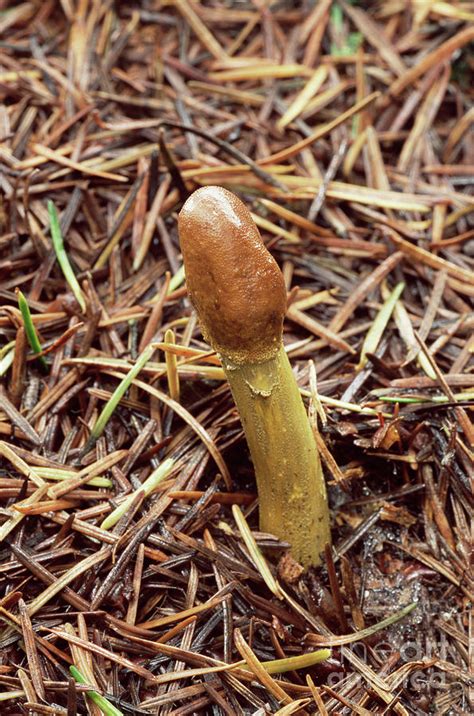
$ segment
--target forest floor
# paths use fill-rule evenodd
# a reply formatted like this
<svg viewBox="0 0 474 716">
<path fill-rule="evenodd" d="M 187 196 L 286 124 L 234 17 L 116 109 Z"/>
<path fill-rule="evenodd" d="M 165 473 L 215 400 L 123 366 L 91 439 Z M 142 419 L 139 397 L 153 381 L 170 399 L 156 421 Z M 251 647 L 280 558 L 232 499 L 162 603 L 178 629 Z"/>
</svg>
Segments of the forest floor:
<svg viewBox="0 0 474 716">
<path fill-rule="evenodd" d="M 474 710 L 472 580 L 473 447 L 474 143 L 473 77 L 474 9 L 471 2 L 248 2 L 34 0 L 4 5 L 0 17 L 0 561 L 0 698 L 3 714 L 334 714 L 468 714 Z M 290 298 L 283 339 L 319 443 L 328 488 L 333 541 L 322 566 L 303 573 L 288 556 L 288 545 L 259 530 L 255 477 L 238 417 L 218 356 L 206 346 L 187 295 L 177 232 L 177 213 L 190 192 L 206 183 L 222 185 L 236 192 L 250 208 L 265 242 L 282 269 Z M 321 664 L 315 651 L 332 650 Z"/>
</svg>

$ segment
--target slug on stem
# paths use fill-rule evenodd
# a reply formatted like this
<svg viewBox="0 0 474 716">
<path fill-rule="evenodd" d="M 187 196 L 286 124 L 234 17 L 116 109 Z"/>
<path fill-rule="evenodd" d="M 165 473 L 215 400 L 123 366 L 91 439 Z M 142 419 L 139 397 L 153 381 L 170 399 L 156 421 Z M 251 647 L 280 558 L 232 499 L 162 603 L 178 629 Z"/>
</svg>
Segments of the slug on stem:
<svg viewBox="0 0 474 716">
<path fill-rule="evenodd" d="M 293 556 L 305 566 L 320 564 L 325 545 L 330 542 L 329 517 L 325 485 L 318 453 L 305 409 L 282 342 L 283 321 L 286 310 L 286 292 L 283 277 L 277 264 L 265 246 L 247 208 L 235 195 L 223 188 L 208 186 L 195 191 L 183 206 L 179 216 L 179 232 L 189 295 L 197 311 L 204 337 L 219 354 L 240 415 L 256 473 L 260 512 L 260 528 L 290 542 Z"/>
</svg>

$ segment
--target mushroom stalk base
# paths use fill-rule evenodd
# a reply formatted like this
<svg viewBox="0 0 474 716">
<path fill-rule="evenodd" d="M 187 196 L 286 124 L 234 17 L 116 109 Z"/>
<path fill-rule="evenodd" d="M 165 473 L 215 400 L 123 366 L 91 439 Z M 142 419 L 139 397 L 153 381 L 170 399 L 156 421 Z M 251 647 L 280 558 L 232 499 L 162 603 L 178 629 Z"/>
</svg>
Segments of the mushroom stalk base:
<svg viewBox="0 0 474 716">
<path fill-rule="evenodd" d="M 330 543 L 329 515 L 325 485 L 316 444 L 301 396 L 286 353 L 282 346 L 274 358 L 259 364 L 235 365 L 222 355 L 222 361 L 241 419 L 255 469 L 259 499 L 261 530 L 270 533 L 291 544 L 292 554 L 304 567 L 319 564 L 326 544 Z"/>
</svg>

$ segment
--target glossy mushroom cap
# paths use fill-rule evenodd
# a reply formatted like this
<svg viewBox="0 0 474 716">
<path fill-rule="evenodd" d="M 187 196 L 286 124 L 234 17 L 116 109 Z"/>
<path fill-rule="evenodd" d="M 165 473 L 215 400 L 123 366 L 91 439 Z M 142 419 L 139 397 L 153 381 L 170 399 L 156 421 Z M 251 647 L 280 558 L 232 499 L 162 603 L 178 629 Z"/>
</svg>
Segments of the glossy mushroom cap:
<svg viewBox="0 0 474 716">
<path fill-rule="evenodd" d="M 203 335 L 215 350 L 236 364 L 257 363 L 267 360 L 274 356 L 281 344 L 283 320 L 286 310 L 286 292 L 282 274 L 277 264 L 265 247 L 248 210 L 238 197 L 222 187 L 208 186 L 195 191 L 185 203 L 179 215 L 179 233 L 189 295 L 198 313 Z"/>
</svg>

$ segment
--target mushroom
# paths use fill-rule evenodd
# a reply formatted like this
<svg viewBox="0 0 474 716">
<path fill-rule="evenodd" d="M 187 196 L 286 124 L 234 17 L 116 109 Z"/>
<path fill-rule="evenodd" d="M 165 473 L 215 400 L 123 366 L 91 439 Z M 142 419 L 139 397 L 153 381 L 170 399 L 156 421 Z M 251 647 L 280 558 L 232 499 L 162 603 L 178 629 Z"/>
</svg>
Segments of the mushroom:
<svg viewBox="0 0 474 716">
<path fill-rule="evenodd" d="M 197 311 L 203 336 L 220 356 L 240 416 L 255 469 L 259 499 L 260 529 L 290 543 L 293 557 L 305 567 L 318 564 L 325 547 L 330 541 L 329 516 L 325 485 L 317 448 L 297 384 L 282 342 L 283 321 L 287 303 L 285 284 L 279 266 L 266 248 L 246 206 L 231 192 L 219 186 L 207 186 L 196 191 L 188 198 L 179 215 L 179 233 L 189 295 Z"/>
</svg>

